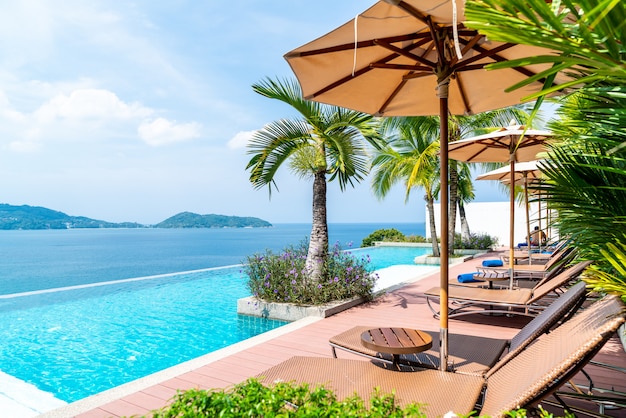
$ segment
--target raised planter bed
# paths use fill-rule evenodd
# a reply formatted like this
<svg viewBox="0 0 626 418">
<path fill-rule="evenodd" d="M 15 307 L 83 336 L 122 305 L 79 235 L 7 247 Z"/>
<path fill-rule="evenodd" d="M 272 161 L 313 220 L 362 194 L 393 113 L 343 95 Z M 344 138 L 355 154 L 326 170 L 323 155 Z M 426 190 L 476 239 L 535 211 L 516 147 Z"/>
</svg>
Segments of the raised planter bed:
<svg viewBox="0 0 626 418">
<path fill-rule="evenodd" d="M 339 301 L 323 305 L 316 306 L 308 305 L 298 305 L 290 303 L 283 303 L 267 302 L 261 301 L 252 296 L 248 297 L 237 300 L 237 313 L 240 314 L 287 321 L 295 321 L 309 316 L 322 317 L 327 317 L 335 314 L 365 302 L 366 298 L 355 298 L 343 301 Z"/>
</svg>

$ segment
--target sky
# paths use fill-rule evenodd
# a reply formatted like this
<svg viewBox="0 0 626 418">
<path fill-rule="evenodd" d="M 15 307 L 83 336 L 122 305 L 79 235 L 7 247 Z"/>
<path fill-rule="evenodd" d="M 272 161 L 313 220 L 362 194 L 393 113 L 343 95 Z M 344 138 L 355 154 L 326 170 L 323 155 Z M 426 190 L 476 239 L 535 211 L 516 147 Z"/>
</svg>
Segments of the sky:
<svg viewBox="0 0 626 418">
<path fill-rule="evenodd" d="M 154 224 L 180 212 L 258 217 L 273 223 L 311 223 L 312 180 L 296 178 L 284 166 L 276 176 L 278 191 L 255 190 L 249 181 L 247 143 L 254 131 L 275 120 L 296 115 L 289 106 L 254 94 L 251 85 L 264 79 L 294 77 L 283 54 L 338 27 L 374 3 L 370 0 L 233 0 L 229 1 L 75 0 L 52 2 L 45 0 L 0 1 L 0 203 L 46 207 L 73 215 L 109 221 Z M 404 188 L 399 184 L 382 202 L 372 195 L 370 178 L 342 193 L 336 183 L 328 184 L 328 223 L 361 222 L 425 222 L 424 203 L 421 191 L 413 191 L 406 202 Z M 496 181 L 476 182 L 476 201 L 504 201 L 508 199 Z"/>
</svg>

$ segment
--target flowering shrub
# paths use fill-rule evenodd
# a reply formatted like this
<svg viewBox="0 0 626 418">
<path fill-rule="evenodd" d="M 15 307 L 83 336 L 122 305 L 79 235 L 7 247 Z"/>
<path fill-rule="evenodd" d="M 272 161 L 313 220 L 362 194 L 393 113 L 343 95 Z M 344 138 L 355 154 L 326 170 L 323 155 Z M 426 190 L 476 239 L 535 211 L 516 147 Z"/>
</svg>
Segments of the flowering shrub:
<svg viewBox="0 0 626 418">
<path fill-rule="evenodd" d="M 468 239 L 462 239 L 460 234 L 455 234 L 454 248 L 461 249 L 467 249 L 488 250 L 492 248 L 498 244 L 498 239 L 487 234 L 482 233 L 478 234 L 471 233 Z"/>
<path fill-rule="evenodd" d="M 374 286 L 377 276 L 369 271 L 370 256 L 359 258 L 354 257 L 350 252 L 342 251 L 337 244 L 331 249 L 324 270 L 324 278 L 318 282 L 310 279 L 306 273 L 306 259 L 308 244 L 304 242 L 296 247 L 290 246 L 280 254 L 275 254 L 268 250 L 263 254 L 255 254 L 248 257 L 243 270 L 249 276 L 248 287 L 252 295 L 264 301 L 270 302 L 293 303 L 305 305 L 317 305 L 358 296 L 371 299 Z"/>
</svg>

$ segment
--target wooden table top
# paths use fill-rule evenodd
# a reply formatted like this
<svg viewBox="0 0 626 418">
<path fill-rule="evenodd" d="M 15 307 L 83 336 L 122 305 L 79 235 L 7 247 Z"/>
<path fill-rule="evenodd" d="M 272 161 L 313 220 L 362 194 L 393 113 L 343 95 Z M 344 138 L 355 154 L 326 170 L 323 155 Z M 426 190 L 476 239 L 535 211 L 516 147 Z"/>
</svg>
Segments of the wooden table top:
<svg viewBox="0 0 626 418">
<path fill-rule="evenodd" d="M 415 353 L 427 350 L 432 347 L 432 339 L 430 335 L 422 331 L 408 328 L 395 328 L 375 328 L 364 331 L 361 335 L 361 341 L 364 346 L 368 348 L 379 352 L 391 354 L 408 354 Z"/>
</svg>

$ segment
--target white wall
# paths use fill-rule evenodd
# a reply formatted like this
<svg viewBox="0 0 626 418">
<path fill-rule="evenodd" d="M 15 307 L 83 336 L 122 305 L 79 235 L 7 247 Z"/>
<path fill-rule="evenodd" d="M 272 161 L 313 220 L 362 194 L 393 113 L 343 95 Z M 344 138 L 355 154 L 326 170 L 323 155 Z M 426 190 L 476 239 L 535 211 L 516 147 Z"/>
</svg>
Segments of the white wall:
<svg viewBox="0 0 626 418">
<path fill-rule="evenodd" d="M 509 208 L 510 202 L 471 202 L 465 206 L 466 215 L 471 233 L 485 233 L 497 237 L 499 246 L 503 246 L 508 247 L 509 243 L 510 230 L 509 223 Z M 515 210 L 514 237 L 514 244 L 520 243 L 525 241 L 526 233 L 526 217 L 523 205 L 516 205 Z M 530 219 L 531 231 L 537 224 L 537 205 L 531 205 L 530 212 Z M 440 205 L 435 203 L 435 214 L 437 233 L 440 234 Z M 428 211 L 426 211 L 426 237 L 430 237 L 430 233 L 428 221 Z M 456 232 L 461 232 L 460 220 L 457 211 Z M 542 229 L 545 229 L 545 222 L 542 222 Z"/>
</svg>

